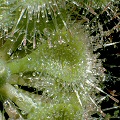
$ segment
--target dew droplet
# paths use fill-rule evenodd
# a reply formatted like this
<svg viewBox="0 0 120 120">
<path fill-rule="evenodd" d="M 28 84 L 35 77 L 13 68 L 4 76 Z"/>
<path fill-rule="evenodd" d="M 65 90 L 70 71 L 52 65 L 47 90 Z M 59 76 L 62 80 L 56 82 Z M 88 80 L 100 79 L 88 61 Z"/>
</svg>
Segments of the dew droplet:
<svg viewBox="0 0 120 120">
<path fill-rule="evenodd" d="M 28 57 L 28 61 L 32 60 L 30 59 L 33 59 Z"/>
<path fill-rule="evenodd" d="M 24 15 L 23 18 L 26 18 L 26 15 Z"/>
<path fill-rule="evenodd" d="M 41 21 L 38 19 L 37 22 L 38 23 Z"/>
<path fill-rule="evenodd" d="M 10 103 L 7 99 L 3 104 L 5 108 L 6 108 L 10 107 Z"/>
<path fill-rule="evenodd" d="M 51 15 L 51 12 L 48 12 L 49 15 Z"/>
<path fill-rule="evenodd" d="M 55 36 L 55 33 L 51 34 L 54 36 Z"/>
<path fill-rule="evenodd" d="M 6 53 L 9 55 L 13 54 L 12 53 L 12 49 L 8 49 L 10 50 Z"/>
<path fill-rule="evenodd" d="M 8 1 L 6 1 L 6 5 L 9 5 L 11 3 Z"/>
<path fill-rule="evenodd" d="M 13 40 L 15 39 L 10 39 L 11 42 L 15 41 Z"/>
<path fill-rule="evenodd" d="M 62 14 L 60 13 L 62 12 L 58 12 L 58 15 Z"/>
<path fill-rule="evenodd" d="M 32 17 L 29 17 L 29 20 L 32 20 Z"/>
<path fill-rule="evenodd" d="M 36 76 L 36 73 L 34 72 L 33 71 L 32 76 Z"/>
<path fill-rule="evenodd" d="M 47 119 L 50 119 L 52 117 L 48 116 L 47 115 Z"/>
<path fill-rule="evenodd" d="M 7 34 L 5 38 L 8 39 L 8 35 Z"/>
<path fill-rule="evenodd" d="M 21 111 L 21 113 L 22 115 L 26 115 L 26 112 L 25 111 Z"/>
<path fill-rule="evenodd" d="M 35 66 L 34 68 L 35 72 L 37 69 Z"/>
<path fill-rule="evenodd" d="M 23 100 L 23 98 L 21 97 L 19 97 L 18 101 L 22 102 Z"/>
<path fill-rule="evenodd" d="M 20 74 L 19 72 L 19 76 L 22 77 L 23 75 L 22 71 Z"/>
<path fill-rule="evenodd" d="M 41 74 L 39 73 L 41 72 L 37 72 L 37 75 Z"/>
<path fill-rule="evenodd" d="M 45 18 L 45 15 L 42 15 L 42 18 Z"/>
<path fill-rule="evenodd" d="M 49 1 L 49 4 L 53 3 L 51 2 L 53 1 Z"/>
<path fill-rule="evenodd" d="M 18 50 L 22 50 L 22 46 L 20 45 L 18 48 Z"/>
<path fill-rule="evenodd" d="M 46 20 L 46 23 L 50 22 L 48 21 L 50 20 Z"/>
<path fill-rule="evenodd" d="M 19 88 L 18 85 L 15 84 L 14 86 L 17 90 Z"/>
<path fill-rule="evenodd" d="M 4 32 L 8 32 L 8 28 L 4 28 Z"/>
</svg>

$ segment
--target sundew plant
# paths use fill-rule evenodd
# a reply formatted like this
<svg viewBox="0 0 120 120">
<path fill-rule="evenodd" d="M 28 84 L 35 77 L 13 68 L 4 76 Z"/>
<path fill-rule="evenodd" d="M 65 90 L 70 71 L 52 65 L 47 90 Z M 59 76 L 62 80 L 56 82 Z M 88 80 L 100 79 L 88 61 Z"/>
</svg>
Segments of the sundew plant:
<svg viewBox="0 0 120 120">
<path fill-rule="evenodd" d="M 119 32 L 119 1 L 115 0 L 44 0 L 1 0 L 0 3 L 0 120 L 50 120 L 80 120 L 107 119 L 111 118 L 102 108 L 100 103 L 105 99 L 109 98 L 117 104 L 120 101 L 110 94 L 103 90 L 105 88 L 102 84 L 105 80 L 105 72 L 107 68 L 102 65 L 103 59 L 99 61 L 97 52 L 102 55 L 102 49 L 113 45 L 119 43 L 119 41 L 113 41 L 112 36 L 115 33 Z M 109 28 L 113 22 L 112 28 Z M 97 118 L 95 118 L 95 114 L 97 114 Z M 100 94 L 104 94 L 104 97 Z M 117 113 L 113 116 L 117 115 Z"/>
</svg>

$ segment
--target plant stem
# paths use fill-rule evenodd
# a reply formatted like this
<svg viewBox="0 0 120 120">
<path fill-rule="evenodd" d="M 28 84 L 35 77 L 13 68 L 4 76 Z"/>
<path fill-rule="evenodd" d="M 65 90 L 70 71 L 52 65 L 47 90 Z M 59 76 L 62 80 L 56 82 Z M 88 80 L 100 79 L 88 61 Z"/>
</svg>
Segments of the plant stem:
<svg viewBox="0 0 120 120">
<path fill-rule="evenodd" d="M 4 115 L 0 110 L 0 120 L 5 120 Z"/>
<path fill-rule="evenodd" d="M 8 98 L 14 102 L 18 107 L 19 105 L 19 108 L 27 113 L 29 113 L 30 110 L 34 107 L 36 107 L 36 105 L 32 100 L 32 99 L 22 93 L 21 93 L 11 85 L 7 83 L 1 87 L 0 90 L 0 94 Z"/>
</svg>

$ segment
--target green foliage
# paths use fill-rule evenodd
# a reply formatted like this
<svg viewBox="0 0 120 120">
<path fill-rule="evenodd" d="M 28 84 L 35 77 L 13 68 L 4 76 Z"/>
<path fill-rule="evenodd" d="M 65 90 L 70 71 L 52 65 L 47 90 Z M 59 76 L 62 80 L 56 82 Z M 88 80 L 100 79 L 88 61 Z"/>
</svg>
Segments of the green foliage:
<svg viewBox="0 0 120 120">
<path fill-rule="evenodd" d="M 94 71 L 92 70 L 93 64 L 91 61 L 92 57 L 89 53 L 93 52 L 89 49 L 91 41 L 91 37 L 88 34 L 92 31 L 88 31 L 92 21 L 96 20 L 98 15 L 95 10 L 99 8 L 103 9 L 103 6 L 105 6 L 109 0 L 95 0 L 91 2 L 87 0 L 23 0 L 14 0 L 6 1 L 2 0 L 0 6 L 0 21 L 1 19 L 0 28 L 0 69 L 0 97 L 4 107 L 5 111 L 11 119 L 18 119 L 41 120 L 83 120 L 87 118 L 91 118 L 91 112 L 95 110 L 96 106 L 98 109 L 98 107 L 95 103 L 95 98 L 94 89 L 91 87 L 96 87 L 98 81 L 93 76 Z M 89 12 L 96 16 L 90 21 L 89 21 Z M 0 114 L 0 118 L 4 116 L 4 110 Z M 35 91 L 30 92 L 31 87 Z M 26 89 L 22 89 L 22 87 L 26 87 Z M 82 11 L 82 14 L 78 13 Z"/>
<path fill-rule="evenodd" d="M 43 44 L 39 46 L 39 48 L 34 51 L 30 54 L 23 58 L 19 60 L 15 60 L 12 62 L 8 63 L 8 67 L 9 67 L 12 74 L 21 72 L 25 72 L 29 70 L 29 71 L 33 71 L 35 68 L 37 72 L 38 71 L 46 72 L 51 75 L 67 81 L 79 80 L 81 76 L 85 73 L 86 58 L 85 51 L 86 51 L 85 44 L 84 42 L 86 37 L 83 32 L 83 36 L 78 33 L 77 34 L 69 33 L 65 30 L 59 30 L 61 31 L 56 31 L 58 32 L 53 34 L 49 40 L 42 43 Z M 83 30 L 79 31 L 82 32 L 82 31 Z M 84 39 L 84 41 L 83 41 L 82 39 Z M 12 67 L 15 66 L 17 67 Z M 37 55 L 37 59 L 36 57 Z"/>
</svg>

